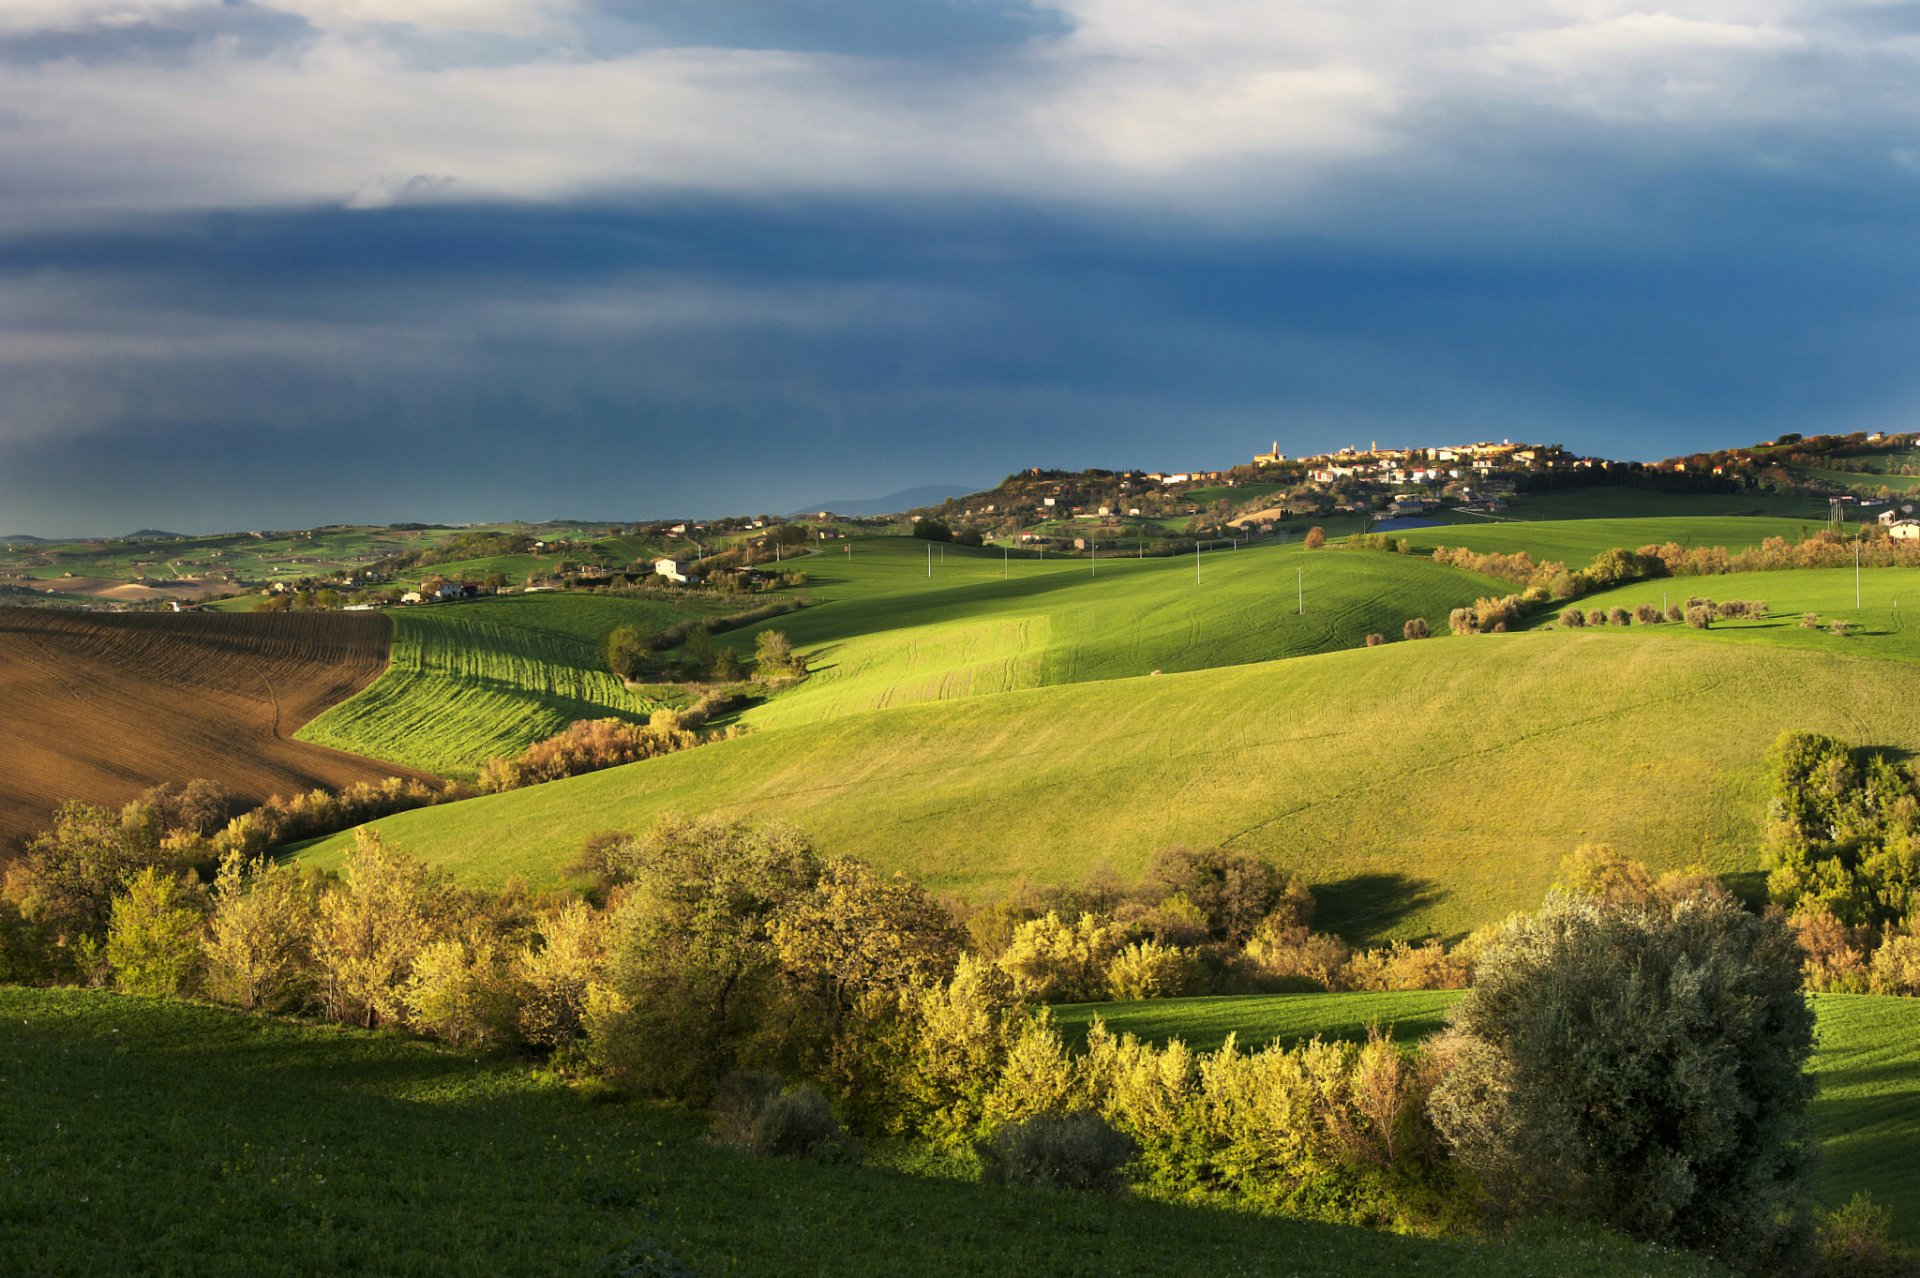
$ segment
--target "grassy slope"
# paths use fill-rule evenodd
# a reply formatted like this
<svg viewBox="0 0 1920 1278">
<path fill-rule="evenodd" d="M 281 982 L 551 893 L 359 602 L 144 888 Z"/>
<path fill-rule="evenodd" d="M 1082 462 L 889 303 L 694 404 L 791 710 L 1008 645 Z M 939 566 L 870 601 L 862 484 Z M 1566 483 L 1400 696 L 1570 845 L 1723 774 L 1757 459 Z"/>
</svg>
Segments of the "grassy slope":
<svg viewBox="0 0 1920 1278">
<path fill-rule="evenodd" d="M 1798 541 L 1803 531 L 1813 531 L 1825 526 L 1824 518 L 1817 521 L 1735 516 L 1703 516 L 1684 518 L 1628 518 L 1562 519 L 1466 525 L 1411 530 L 1401 533 L 1414 547 L 1461 546 L 1480 552 L 1528 551 L 1537 560 L 1556 560 L 1576 569 L 1587 564 L 1599 553 L 1610 548 L 1633 548 L 1671 541 L 1687 546 L 1726 546 L 1733 549 L 1755 546 L 1771 535 Z"/>
<path fill-rule="evenodd" d="M 390 667 L 371 687 L 302 728 L 299 738 L 448 775 L 470 775 L 485 759 L 512 753 L 583 718 L 618 717 L 642 720 L 662 702 L 644 690 L 630 690 L 607 670 L 600 644 L 606 632 L 622 624 L 662 627 L 699 609 L 718 611 L 717 605 L 553 593 L 393 610 L 394 640 Z"/>
<path fill-rule="evenodd" d="M 0 1130 L 6 1131 L 0 1248 L 12 1271 L 53 1277 L 138 1271 L 150 1275 L 581 1275 L 610 1272 L 609 1257 L 642 1239 L 666 1249 L 694 1274 L 815 1275 L 1215 1274 L 1430 1275 L 1707 1275 L 1704 1263 L 1593 1237 L 1547 1235 L 1503 1243 L 1432 1241 L 1208 1209 L 932 1180 L 876 1168 L 827 1167 L 740 1156 L 703 1144 L 690 1118 L 633 1103 L 593 1105 L 524 1064 L 479 1061 L 423 1042 L 243 1016 L 215 1008 L 91 992 L 0 989 Z"/>
<path fill-rule="evenodd" d="M 1920 1137 L 1920 999 L 1826 994 L 1814 998 L 1819 1021 L 1813 1069 L 1820 1082 L 1813 1119 L 1824 1150 L 1819 1195 L 1830 1206 L 1865 1188 L 1895 1210 L 1897 1228 L 1906 1241 L 1920 1243 L 1920 1168 L 1910 1155 Z M 1444 1008 L 1461 995 L 1440 993 L 1254 996 L 1075 1005 L 1054 1009 L 1059 1023 L 1076 1037 L 1096 1015 L 1117 1032 L 1127 1030 L 1156 1042 L 1178 1037 L 1199 1050 L 1215 1049 L 1231 1031 L 1250 1047 L 1270 1040 L 1299 1041 L 1314 1035 L 1354 1037 L 1364 1033 L 1367 1021 L 1392 1022 L 1399 1037 L 1410 1038 L 1434 1031 L 1444 1023 Z"/>
<path fill-rule="evenodd" d="M 1863 569 L 1858 578 L 1862 608 L 1855 608 L 1856 578 L 1852 568 L 1792 570 L 1667 579 L 1637 583 L 1584 598 L 1578 602 L 1583 609 L 1623 607 L 1630 611 L 1638 604 L 1684 603 L 1687 598 L 1763 600 L 1773 615 L 1763 621 L 1717 621 L 1709 631 L 1699 631 L 1672 624 L 1659 627 L 1659 634 L 1701 642 L 1790 647 L 1825 654 L 1865 653 L 1883 659 L 1920 662 L 1920 569 L 1900 568 Z M 1799 624 L 1805 612 L 1817 613 L 1822 626 L 1836 620 L 1849 622 L 1853 633 L 1844 638 Z M 1536 624 L 1555 624 L 1554 615 L 1547 615 Z"/>
<path fill-rule="evenodd" d="M 1324 921 L 1356 938 L 1460 932 L 1537 901 L 1561 857 L 1580 841 L 1604 841 L 1660 867 L 1702 860 L 1725 872 L 1753 870 L 1764 799 L 1764 751 L 1782 729 L 1811 729 L 1906 748 L 1920 747 L 1920 669 L 1901 663 L 1680 641 L 1659 633 L 1581 634 L 1559 632 L 1435 639 L 1213 671 L 1043 689 L 881 711 L 776 731 L 515 793 L 398 816 L 380 823 L 397 845 L 475 881 L 551 880 L 591 831 L 639 827 L 665 808 L 796 821 L 823 848 L 905 870 L 937 886 L 985 894 L 1020 876 L 1074 881 L 1102 863 L 1131 876 L 1155 849 L 1180 843 L 1234 845 L 1303 871 L 1320 887 Z M 312 852 L 325 862 L 338 856 L 344 835 Z"/>
<path fill-rule="evenodd" d="M 1875 492 L 1884 486 L 1898 492 L 1920 491 L 1920 477 L 1872 472 L 1856 472 L 1807 467 L 1794 467 L 1795 473 L 1843 487 L 1864 492 Z"/>
<path fill-rule="evenodd" d="M 851 556 L 830 553 L 802 561 L 815 607 L 764 624 L 784 632 L 810 659 L 813 674 L 802 686 L 749 713 L 746 722 L 759 727 L 803 723 L 893 705 L 1058 684 L 1232 665 L 1360 645 L 1371 630 L 1398 636 L 1407 617 L 1421 615 L 1441 631 L 1449 608 L 1507 588 L 1486 578 L 1403 556 L 1265 544 L 1203 555 L 1197 581 L 1194 559 L 1006 560 L 997 552 L 951 547 L 937 550 L 930 577 L 925 543 L 895 538 L 860 541 Z M 1302 567 L 1305 574 L 1307 615 L 1295 615 Z M 744 651 L 751 648 L 751 631 L 729 640 Z"/>
</svg>

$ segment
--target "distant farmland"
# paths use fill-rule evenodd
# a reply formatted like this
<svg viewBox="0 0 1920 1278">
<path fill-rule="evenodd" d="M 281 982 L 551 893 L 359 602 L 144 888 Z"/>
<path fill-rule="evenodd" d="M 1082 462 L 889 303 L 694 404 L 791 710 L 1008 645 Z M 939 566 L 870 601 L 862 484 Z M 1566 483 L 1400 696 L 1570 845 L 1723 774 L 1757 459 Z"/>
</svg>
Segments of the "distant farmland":
<svg viewBox="0 0 1920 1278">
<path fill-rule="evenodd" d="M 386 666 L 390 628 L 383 616 L 327 614 L 105 614 L 0 608 L 0 857 L 22 837 L 43 827 L 52 808 L 68 798 L 119 804 L 160 781 L 209 777 L 252 799 L 391 775 L 405 770 L 292 739 L 293 732 L 319 712 L 368 685 Z"/>
</svg>

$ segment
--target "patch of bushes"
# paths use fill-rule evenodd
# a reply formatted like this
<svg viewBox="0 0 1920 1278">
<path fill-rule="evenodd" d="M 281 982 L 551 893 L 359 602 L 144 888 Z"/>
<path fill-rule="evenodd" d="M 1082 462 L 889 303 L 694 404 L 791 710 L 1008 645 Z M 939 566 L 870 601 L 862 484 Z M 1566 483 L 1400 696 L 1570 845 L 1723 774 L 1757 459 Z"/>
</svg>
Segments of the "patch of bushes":
<svg viewBox="0 0 1920 1278">
<path fill-rule="evenodd" d="M 974 1146 L 988 1183 L 1034 1185 L 1056 1189 L 1113 1192 L 1124 1184 L 1122 1172 L 1137 1150 L 1137 1143 L 1097 1114 L 1083 1110 L 1065 1114 L 1043 1113 L 1003 1125 Z"/>
<path fill-rule="evenodd" d="M 842 1162 L 857 1160 L 858 1151 L 833 1113 L 830 1101 L 817 1087 L 807 1083 L 788 1085 L 778 1075 L 762 1070 L 738 1071 L 721 1079 L 716 1088 L 712 1108 L 714 1138 L 729 1147 L 764 1156 Z"/>
</svg>

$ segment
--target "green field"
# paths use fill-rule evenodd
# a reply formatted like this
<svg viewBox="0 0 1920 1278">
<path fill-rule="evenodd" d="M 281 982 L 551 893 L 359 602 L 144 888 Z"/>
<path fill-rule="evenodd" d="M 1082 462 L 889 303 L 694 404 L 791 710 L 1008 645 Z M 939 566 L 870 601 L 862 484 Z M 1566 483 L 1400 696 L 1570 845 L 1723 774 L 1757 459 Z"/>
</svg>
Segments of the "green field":
<svg viewBox="0 0 1920 1278">
<path fill-rule="evenodd" d="M 1783 729 L 1818 731 L 1899 748 L 1920 748 L 1920 669 L 1906 663 L 1686 639 L 1653 631 L 1449 637 L 1199 672 L 1062 686 L 894 708 L 772 730 L 594 775 L 391 818 L 379 823 L 396 845 L 475 882 L 551 881 L 592 831 L 641 828 L 666 809 L 794 821 L 827 852 L 856 855 L 945 889 L 987 895 L 1026 875 L 1045 882 L 1076 882 L 1103 864 L 1131 878 L 1155 850 L 1179 843 L 1236 847 L 1306 874 L 1317 887 L 1324 923 L 1355 939 L 1459 933 L 1537 902 L 1563 856 L 1581 842 L 1602 841 L 1662 869 L 1702 860 L 1724 874 L 1754 872 L 1766 794 L 1764 753 Z M 350 837 L 343 834 L 308 853 L 332 862 Z"/>
<path fill-rule="evenodd" d="M 58 1278 L 124 1273 L 202 1278 L 281 1275 L 583 1275 L 682 1271 L 613 1267 L 615 1258 L 645 1241 L 696 1275 L 1087 1275 L 1379 1275 L 1408 1272 L 1465 1278 L 1511 1275 L 1700 1275 L 1722 1272 L 1700 1261 L 1587 1234 L 1534 1231 L 1505 1242 L 1426 1240 L 1204 1207 L 984 1186 L 875 1167 L 836 1167 L 753 1158 L 707 1145 L 691 1115 L 634 1102 L 592 1103 L 540 1069 L 403 1038 L 247 1016 L 218 1008 L 86 991 L 0 988 L 0 1187 L 0 1252 L 8 1272 Z"/>
<path fill-rule="evenodd" d="M 1841 487 L 1869 493 L 1876 492 L 1883 487 L 1899 492 L 1920 492 L 1920 476 L 1836 470 L 1812 467 L 1793 467 L 1794 473 Z"/>
<path fill-rule="evenodd" d="M 601 645 L 605 633 L 622 624 L 662 627 L 687 616 L 723 611 L 723 605 L 702 599 L 659 601 L 557 592 L 390 610 L 394 633 L 390 667 L 370 687 L 301 728 L 299 738 L 449 776 L 470 777 L 486 759 L 512 754 L 580 719 L 618 717 L 642 721 L 656 708 L 685 699 L 658 689 L 629 689 L 607 669 Z"/>
<path fill-rule="evenodd" d="M 1233 1034 L 1242 1048 L 1253 1050 L 1269 1042 L 1296 1043 L 1315 1037 L 1364 1040 L 1371 1024 L 1391 1029 L 1397 1041 L 1412 1042 L 1444 1028 L 1447 1009 L 1460 997 L 1459 991 L 1418 991 L 1410 992 L 1220 996 L 1058 1005 L 1050 1011 L 1072 1045 L 1083 1045 L 1088 1027 L 1098 1018 L 1116 1033 L 1129 1032 L 1157 1044 L 1178 1038 L 1197 1051 L 1215 1051 Z"/>
<path fill-rule="evenodd" d="M 1795 541 L 1826 526 L 1824 514 L 1816 521 L 1754 516 L 1700 516 L 1681 518 L 1562 519 L 1462 525 L 1409 530 L 1391 535 L 1405 538 L 1415 548 L 1428 549 L 1436 546 L 1463 547 L 1482 553 L 1526 551 L 1538 561 L 1558 561 L 1570 568 L 1583 567 L 1604 550 L 1674 542 L 1684 546 L 1725 546 L 1733 550 L 1756 546 L 1770 536 Z"/>
<path fill-rule="evenodd" d="M 1732 620 L 1717 622 L 1706 632 L 1673 623 L 1645 630 L 1697 642 L 1787 647 L 1834 655 L 1867 655 L 1883 659 L 1920 662 L 1920 568 L 1863 568 L 1857 580 L 1862 607 L 1856 608 L 1856 574 L 1851 568 L 1790 570 L 1662 579 L 1639 582 L 1579 599 L 1582 610 L 1684 602 L 1690 597 L 1765 601 L 1772 615 L 1761 621 Z M 1848 622 L 1852 632 L 1844 638 L 1799 624 L 1806 612 L 1817 613 L 1822 626 L 1836 620 Z M 1556 625 L 1557 612 L 1537 619 L 1536 625 Z M 1593 633 L 1624 634 L 1621 629 L 1611 627 Z"/>
<path fill-rule="evenodd" d="M 1420 615 L 1441 632 L 1450 608 L 1507 588 L 1487 578 L 1437 566 L 1418 557 L 1263 543 L 1172 558 L 1010 559 L 995 551 L 936 546 L 929 575 L 928 543 L 896 538 L 859 540 L 850 555 L 837 551 L 801 561 L 815 605 L 758 627 L 781 630 L 808 656 L 811 673 L 805 684 L 750 712 L 745 721 L 759 727 L 792 725 L 902 704 L 1247 663 L 1361 645 L 1370 631 L 1398 637 L 1407 618 Z M 729 640 L 750 651 L 751 630 Z M 1295 613 L 1304 588 L 1307 612 Z"/>
<path fill-rule="evenodd" d="M 1920 999 L 1855 995 L 1814 995 L 1818 1021 L 1813 1070 L 1820 1084 L 1812 1115 L 1823 1153 L 1819 1194 L 1827 1206 L 1838 1205 L 1863 1188 L 1894 1210 L 1898 1235 L 1908 1243 L 1920 1243 L 1920 1167 L 1911 1156 L 1920 1138 Z M 1096 1016 L 1116 1032 L 1129 1031 L 1157 1043 L 1178 1037 L 1200 1051 L 1217 1048 L 1232 1031 L 1246 1047 L 1271 1041 L 1298 1042 L 1315 1035 L 1357 1038 L 1371 1020 L 1393 1025 L 1397 1037 L 1412 1039 L 1439 1029 L 1458 992 L 1257 996 L 1074 1005 L 1054 1008 L 1055 1019 L 1078 1041 Z"/>
</svg>

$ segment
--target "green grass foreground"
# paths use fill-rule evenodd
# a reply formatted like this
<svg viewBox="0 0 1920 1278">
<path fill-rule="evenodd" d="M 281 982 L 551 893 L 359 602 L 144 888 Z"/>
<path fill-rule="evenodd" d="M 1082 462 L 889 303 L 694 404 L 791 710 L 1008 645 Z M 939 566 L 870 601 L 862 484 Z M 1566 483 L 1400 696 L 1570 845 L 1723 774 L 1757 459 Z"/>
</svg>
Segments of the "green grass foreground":
<svg viewBox="0 0 1920 1278">
<path fill-rule="evenodd" d="M 887 1170 L 786 1163 L 711 1148 L 691 1116 L 635 1102 L 596 1103 L 524 1063 L 474 1058 L 424 1041 L 245 1016 L 219 1008 L 95 992 L 0 988 L 0 1254 L 7 1272 L 38 1275 L 590 1275 L 616 1272 L 608 1262 L 641 1241 L 667 1251 L 692 1275 L 1356 1275 L 1692 1276 L 1721 1272 L 1704 1262 L 1587 1233 L 1533 1232 L 1505 1241 L 1431 1240 L 1144 1200 L 996 1188 Z"/>
<path fill-rule="evenodd" d="M 1324 924 L 1356 940 L 1459 933 L 1538 903 L 1562 858 L 1581 842 L 1603 842 L 1660 870 L 1702 860 L 1723 874 L 1753 874 L 1766 800 L 1765 751 L 1782 730 L 1818 731 L 1880 746 L 1920 750 L 1920 668 L 1900 662 L 1684 639 L 1667 627 L 1613 633 L 1567 632 L 1447 637 L 1218 670 L 1048 688 L 900 707 L 775 730 L 595 774 L 381 820 L 391 845 L 478 884 L 557 881 L 587 835 L 610 828 L 642 830 L 663 810 L 795 822 L 824 853 L 854 855 L 936 887 L 989 896 L 1021 877 L 1077 883 L 1102 864 L 1135 878 L 1154 851 L 1178 844 L 1233 846 L 1310 876 Z M 331 866 L 351 842 L 346 833 L 304 853 Z"/>
<path fill-rule="evenodd" d="M 1812 1067 L 1820 1084 L 1812 1114 L 1823 1151 L 1818 1193 L 1825 1206 L 1839 1205 L 1862 1189 L 1895 1212 L 1895 1232 L 1902 1241 L 1920 1244 L 1920 1166 L 1911 1155 L 1920 1144 L 1920 999 L 1861 995 L 1816 995 L 1817 1037 Z M 1114 1032 L 1129 1032 L 1159 1044 L 1178 1037 L 1197 1050 L 1216 1050 L 1231 1032 L 1250 1049 L 1271 1041 L 1293 1044 L 1314 1036 L 1361 1038 L 1370 1022 L 1392 1027 L 1395 1037 L 1408 1042 L 1443 1028 L 1446 1009 L 1462 994 L 1443 992 L 1319 994 L 1195 998 L 1060 1006 L 1052 1011 L 1070 1041 L 1081 1042 L 1093 1019 L 1102 1019 Z"/>
</svg>

